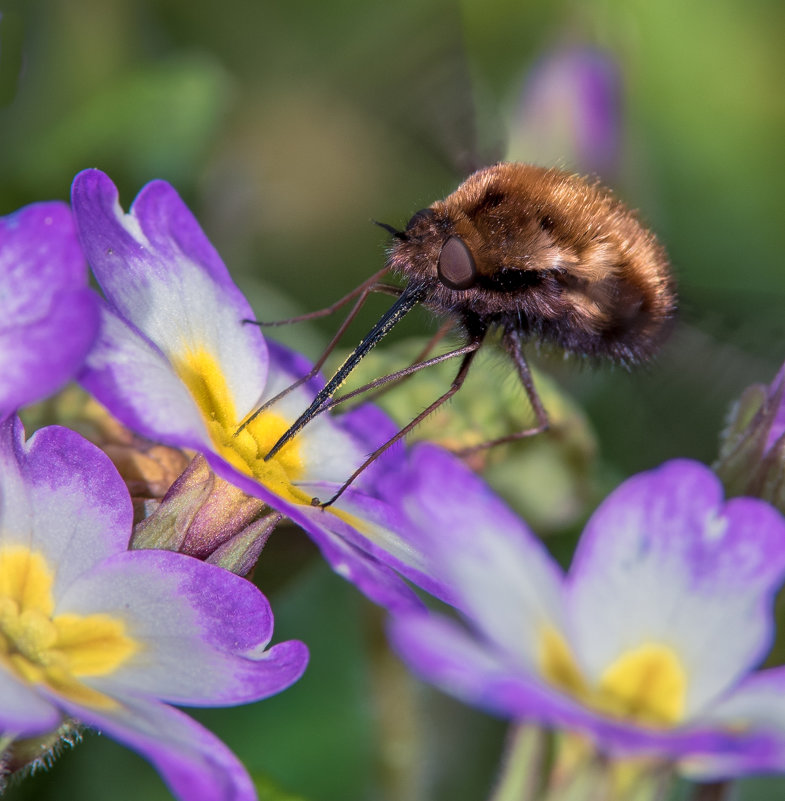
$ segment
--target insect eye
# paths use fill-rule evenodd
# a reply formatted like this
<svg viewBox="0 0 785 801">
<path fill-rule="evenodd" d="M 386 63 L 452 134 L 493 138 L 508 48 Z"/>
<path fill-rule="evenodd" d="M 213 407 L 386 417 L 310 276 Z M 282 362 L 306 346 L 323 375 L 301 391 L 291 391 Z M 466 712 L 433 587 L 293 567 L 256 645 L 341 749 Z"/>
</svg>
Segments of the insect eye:
<svg viewBox="0 0 785 801">
<path fill-rule="evenodd" d="M 408 231 L 410 230 L 422 221 L 431 219 L 434 215 L 433 209 L 426 208 L 418 211 L 413 215 L 407 224 L 406 229 Z"/>
<path fill-rule="evenodd" d="M 466 289 L 472 286 L 475 282 L 477 274 L 473 256 L 464 242 L 458 236 L 452 236 L 446 241 L 441 250 L 438 261 L 437 270 L 440 281 L 447 287 L 458 290 Z"/>
</svg>

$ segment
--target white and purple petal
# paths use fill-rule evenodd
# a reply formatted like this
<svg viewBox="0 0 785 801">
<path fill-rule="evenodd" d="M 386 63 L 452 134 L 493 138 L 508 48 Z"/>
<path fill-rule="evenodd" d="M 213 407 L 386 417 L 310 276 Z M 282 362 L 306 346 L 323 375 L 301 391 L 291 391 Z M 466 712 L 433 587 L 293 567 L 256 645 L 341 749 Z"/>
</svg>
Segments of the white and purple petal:
<svg viewBox="0 0 785 801">
<path fill-rule="evenodd" d="M 706 753 L 687 754 L 681 764 L 682 773 L 694 779 L 711 780 L 774 771 L 785 772 L 785 668 L 780 667 L 751 674 L 724 697 L 713 704 L 702 713 L 696 725 L 723 730 L 736 737 L 725 748 Z"/>
<path fill-rule="evenodd" d="M 162 551 L 141 551 L 124 552 L 104 561 L 72 584 L 57 602 L 56 614 L 87 615 L 100 612 L 124 621 L 127 635 L 144 646 L 110 675 L 86 678 L 85 683 L 108 695 L 144 694 L 174 703 L 195 706 L 228 705 L 258 700 L 283 690 L 301 677 L 309 658 L 305 645 L 297 641 L 284 642 L 266 650 L 273 632 L 273 618 L 267 599 L 253 584 L 225 570 L 181 554 Z"/>
<path fill-rule="evenodd" d="M 116 699 L 118 706 L 107 710 L 95 710 L 57 699 L 66 712 L 89 726 L 93 727 L 141 754 L 153 764 L 175 796 L 184 801 L 256 801 L 257 797 L 252 781 L 245 768 L 225 744 L 197 722 L 178 710 L 145 698 L 130 696 Z"/>
<path fill-rule="evenodd" d="M 592 738 L 604 753 L 620 756 L 642 755 L 676 762 L 690 756 L 687 765 L 692 774 L 704 778 L 724 777 L 758 770 L 785 767 L 785 738 L 771 726 L 767 732 L 759 717 L 752 726 L 739 727 L 741 721 L 751 721 L 751 716 L 733 716 L 720 706 L 722 713 L 675 728 L 656 728 L 606 716 L 543 681 L 535 674 L 524 670 L 477 633 L 471 633 L 457 623 L 440 615 L 420 615 L 397 616 L 391 623 L 390 637 L 396 650 L 416 673 L 455 697 L 495 714 L 518 721 L 535 722 L 550 728 L 578 731 Z M 771 718 L 776 719 L 784 704 L 780 700 L 774 704 Z M 740 769 L 741 761 L 746 761 L 747 769 Z"/>
<path fill-rule="evenodd" d="M 81 384 L 107 407 L 124 425 L 150 439 L 174 446 L 201 450 L 211 447 L 210 439 L 198 406 L 166 356 L 151 342 L 109 307 L 101 303 L 101 332 L 86 361 L 85 368 L 78 377 Z"/>
<path fill-rule="evenodd" d="M 44 697 L 35 689 L 5 668 L 0 668 L 0 731 L 22 737 L 32 736 L 46 733 L 56 729 L 62 718 L 57 704 Z"/>
<path fill-rule="evenodd" d="M 70 379 L 81 365 L 98 331 L 97 297 L 87 286 L 86 264 L 78 243 L 70 210 L 64 203 L 50 202 L 28 206 L 0 220 L 0 376 L 0 415 L 5 415 L 24 405 L 49 395 Z"/>
<path fill-rule="evenodd" d="M 75 177 L 72 192 L 72 203 L 84 252 L 110 305 L 173 362 L 190 353 L 206 351 L 219 365 L 240 416 L 253 409 L 265 385 L 268 360 L 265 342 L 258 327 L 241 322 L 254 316 L 246 300 L 231 280 L 222 261 L 193 216 L 172 187 L 164 181 L 153 181 L 142 189 L 127 215 L 119 205 L 116 186 L 99 170 L 86 170 Z"/>
<path fill-rule="evenodd" d="M 415 533 L 411 538 L 426 553 L 427 569 L 436 580 L 445 585 L 455 604 L 482 634 L 524 667 L 534 666 L 542 630 L 548 626 L 563 632 L 566 624 L 562 604 L 562 573 L 542 544 L 488 487 L 452 455 L 434 446 L 424 445 L 411 452 L 412 469 L 406 474 L 389 474 L 385 494 L 395 497 L 405 510 Z"/>
<path fill-rule="evenodd" d="M 744 498 L 723 502 L 721 483 L 709 469 L 699 463 L 679 459 L 628 480 L 606 499 L 590 520 L 578 546 L 569 576 L 569 604 L 578 653 L 591 681 L 595 679 L 624 652 L 648 642 L 669 646 L 684 667 L 688 680 L 685 716 L 690 717 L 759 662 L 769 647 L 773 629 L 771 610 L 773 594 L 785 574 L 785 522 L 778 512 L 760 500 Z"/>
<path fill-rule="evenodd" d="M 17 417 L 12 417 L 0 423 L 0 541 L 3 545 L 18 544 L 41 553 L 50 568 L 56 567 L 53 590 L 56 596 L 76 578 L 106 557 L 126 550 L 131 533 L 132 509 L 128 491 L 114 466 L 105 454 L 74 431 L 57 426 L 40 429 L 25 443 L 23 426 Z"/>
<path fill-rule="evenodd" d="M 328 562 L 339 575 L 353 583 L 374 601 L 391 609 L 408 609 L 422 605 L 403 579 L 387 566 L 385 559 L 377 559 L 370 551 L 370 544 L 358 530 L 358 526 L 364 526 L 364 521 L 358 520 L 357 524 L 351 524 L 326 509 L 289 501 L 281 497 L 253 478 L 239 471 L 223 459 L 214 454 L 207 453 L 206 457 L 210 466 L 217 475 L 241 489 L 248 494 L 264 501 L 301 527 L 310 535 Z M 327 486 L 333 491 L 340 485 L 331 483 Z M 350 488 L 346 494 L 358 492 Z"/>
</svg>

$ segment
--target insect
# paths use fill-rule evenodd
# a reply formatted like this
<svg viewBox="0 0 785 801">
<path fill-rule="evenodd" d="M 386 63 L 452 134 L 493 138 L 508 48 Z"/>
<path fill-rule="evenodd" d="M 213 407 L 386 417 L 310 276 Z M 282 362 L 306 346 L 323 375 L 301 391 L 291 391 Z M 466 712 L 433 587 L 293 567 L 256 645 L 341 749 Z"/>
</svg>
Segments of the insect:
<svg viewBox="0 0 785 801">
<path fill-rule="evenodd" d="M 536 391 L 522 347 L 525 342 L 535 340 L 552 344 L 572 354 L 609 359 L 630 367 L 651 357 L 667 334 L 676 309 L 676 293 L 667 255 L 653 234 L 607 188 L 570 173 L 519 163 L 501 163 L 476 171 L 449 196 L 414 214 L 403 231 L 383 225 L 394 236 L 385 268 L 332 306 L 303 317 L 321 316 L 356 298 L 355 305 L 311 374 L 298 381 L 292 388 L 314 374 L 371 291 L 385 291 L 399 297 L 359 344 L 305 410 L 264 457 L 269 460 L 315 416 L 336 404 L 335 393 L 355 366 L 417 302 L 455 323 L 463 335 L 463 346 L 426 360 L 427 351 L 414 364 L 341 397 L 340 401 L 445 360 L 460 357 L 460 365 L 450 388 L 372 454 L 326 503 L 313 502 L 324 507 L 334 502 L 365 467 L 459 390 L 488 331 L 500 329 L 502 345 L 512 359 L 536 417 L 537 425 L 476 447 L 487 447 L 538 433 L 548 428 L 548 417 Z M 389 271 L 407 281 L 403 289 L 382 283 L 378 280 Z M 241 428 L 260 412 L 259 408 L 241 424 Z"/>
</svg>

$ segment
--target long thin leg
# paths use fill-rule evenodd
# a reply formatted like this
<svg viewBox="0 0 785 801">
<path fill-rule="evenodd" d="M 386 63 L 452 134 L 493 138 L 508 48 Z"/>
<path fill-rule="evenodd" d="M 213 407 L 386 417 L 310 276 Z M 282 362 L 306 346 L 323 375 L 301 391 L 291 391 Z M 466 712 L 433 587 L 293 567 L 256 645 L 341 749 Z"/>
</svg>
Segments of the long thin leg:
<svg viewBox="0 0 785 801">
<path fill-rule="evenodd" d="M 354 305 L 308 373 L 296 380 L 272 398 L 268 400 L 243 419 L 235 432 L 235 436 L 239 435 L 247 425 L 265 410 L 298 387 L 310 380 L 317 374 L 342 337 L 346 330 L 366 301 L 370 293 L 377 290 L 378 286 L 397 290 L 397 295 L 403 291 L 399 288 L 365 282 Z M 304 318 L 293 318 L 288 322 L 297 321 Z M 339 304 L 343 305 L 347 298 L 342 298 Z"/>
<path fill-rule="evenodd" d="M 455 325 L 453 321 L 447 320 L 439 329 L 412 361 L 410 367 L 418 365 L 428 366 L 439 362 L 430 362 L 426 365 L 425 360 L 428 355 Z M 363 402 L 373 402 L 379 397 L 415 373 L 415 369 L 411 371 L 402 370 L 389 376 L 397 376 L 397 381 L 393 378 L 389 383 L 385 382 L 382 388 L 366 397 Z M 332 406 L 361 393 L 357 390 L 333 401 Z M 369 384 L 364 387 L 362 391 L 370 391 L 375 388 Z M 461 355 L 458 350 L 453 355 Z"/>
<path fill-rule="evenodd" d="M 423 284 L 410 283 L 403 290 L 398 298 L 361 341 L 312 400 L 308 407 L 289 427 L 267 453 L 263 460 L 269 461 L 315 416 L 326 402 L 330 400 L 356 366 L 422 298 L 426 290 Z"/>
<path fill-rule="evenodd" d="M 301 322 L 330 315 L 346 304 L 355 297 L 361 294 L 377 283 L 384 274 L 388 272 L 388 268 L 386 267 L 371 276 L 344 296 L 329 306 L 322 309 L 282 320 L 268 322 L 248 319 L 243 320 L 243 324 L 253 324 L 262 327 L 273 327 Z M 378 284 L 378 288 L 369 290 L 384 292 L 388 294 L 399 294 L 400 290 L 392 285 Z"/>
<path fill-rule="evenodd" d="M 394 383 L 410 376 L 421 370 L 473 351 L 477 349 L 477 344 L 470 344 L 424 361 L 419 361 L 400 370 L 376 379 L 337 398 L 332 398 L 320 407 L 317 414 L 324 412 L 350 399 L 379 387 Z M 374 397 L 381 393 L 375 393 Z"/>
<path fill-rule="evenodd" d="M 499 445 L 536 435 L 548 429 L 549 425 L 549 419 L 534 385 L 530 369 L 522 351 L 520 335 L 515 330 L 504 332 L 503 344 L 515 364 L 519 377 L 527 395 L 537 420 L 537 425 L 517 432 L 463 449 L 454 451 L 459 457 L 464 457 L 473 453 Z"/>
<path fill-rule="evenodd" d="M 311 505 L 325 507 L 334 503 L 360 474 L 385 451 L 404 436 L 454 395 L 461 387 L 464 382 L 472 362 L 476 355 L 481 344 L 482 340 L 477 338 L 466 347 L 472 349 L 465 353 L 457 374 L 448 390 L 387 441 L 373 452 L 348 479 L 330 499 L 323 503 L 314 497 Z"/>
</svg>

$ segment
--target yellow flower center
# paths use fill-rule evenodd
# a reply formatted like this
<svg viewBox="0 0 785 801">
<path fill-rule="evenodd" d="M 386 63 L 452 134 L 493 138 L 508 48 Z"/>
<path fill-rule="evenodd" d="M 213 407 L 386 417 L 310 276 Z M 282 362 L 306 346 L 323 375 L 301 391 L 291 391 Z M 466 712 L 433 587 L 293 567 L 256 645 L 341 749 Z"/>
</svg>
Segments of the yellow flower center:
<svg viewBox="0 0 785 801">
<path fill-rule="evenodd" d="M 239 421 L 229 388 L 215 358 L 203 348 L 187 351 L 184 358 L 175 362 L 175 369 L 199 407 L 212 441 L 220 455 L 240 471 L 250 475 L 288 501 L 309 505 L 312 498 L 292 484 L 304 473 L 303 461 L 296 438 L 279 451 L 271 460 L 265 462 L 264 457 L 290 425 L 283 417 L 269 410 L 260 414 L 235 437 Z"/>
<path fill-rule="evenodd" d="M 583 676 L 564 638 L 555 629 L 548 627 L 542 633 L 539 652 L 539 671 L 548 682 L 593 708 L 616 718 L 626 719 L 654 727 L 668 727 L 678 724 L 684 717 L 687 683 L 686 672 L 678 657 L 670 647 L 657 643 L 646 643 L 624 653 L 605 669 L 595 686 L 590 686 Z"/>
<path fill-rule="evenodd" d="M 7 546 L 0 549 L 0 661 L 23 681 L 35 684 L 44 684 L 75 702 L 95 707 L 107 708 L 116 705 L 111 698 L 84 685 L 78 678 L 108 675 L 114 671 L 139 649 L 140 645 L 126 634 L 124 622 L 105 614 L 86 615 L 62 614 L 53 617 L 54 603 L 52 594 L 53 574 L 42 555 L 22 546 Z"/>
</svg>

